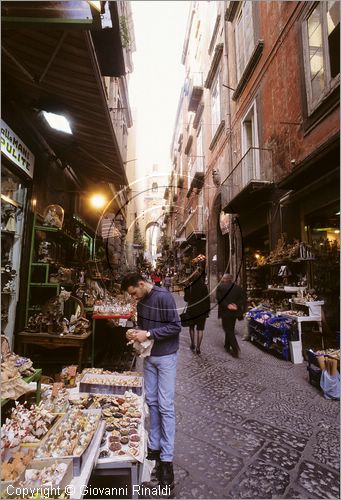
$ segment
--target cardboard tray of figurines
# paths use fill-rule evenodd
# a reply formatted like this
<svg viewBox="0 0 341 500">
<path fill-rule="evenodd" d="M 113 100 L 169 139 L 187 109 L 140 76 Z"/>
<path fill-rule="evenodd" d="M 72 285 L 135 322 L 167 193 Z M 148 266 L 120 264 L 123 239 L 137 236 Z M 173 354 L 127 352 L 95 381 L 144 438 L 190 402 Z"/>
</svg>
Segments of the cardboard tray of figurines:
<svg viewBox="0 0 341 500">
<path fill-rule="evenodd" d="M 143 397 L 136 394 L 128 390 L 124 395 L 90 395 L 94 400 L 93 404 L 102 409 L 102 416 L 105 422 L 105 432 L 102 437 L 96 468 L 107 468 L 112 462 L 112 464 L 124 461 L 136 461 L 143 462 L 145 454 L 146 442 L 146 433 L 144 427 L 144 412 Z"/>
<path fill-rule="evenodd" d="M 126 391 L 124 395 L 75 393 L 69 398 L 70 403 L 74 408 L 85 409 L 83 408 L 96 409 L 100 409 L 105 426 L 105 430 L 100 443 L 99 454 L 96 467 L 101 468 L 108 468 L 112 464 L 129 461 L 132 462 L 138 461 L 143 462 L 145 454 L 145 449 L 147 441 L 144 426 L 144 398 L 130 391 Z"/>
<path fill-rule="evenodd" d="M 96 409 L 84 410 L 73 408 L 66 413 L 61 419 L 58 426 L 44 439 L 36 451 L 35 458 L 38 460 L 45 460 L 50 458 L 65 459 L 71 458 L 73 462 L 73 476 L 79 476 L 84 464 L 91 455 L 95 461 L 95 454 L 91 447 L 91 443 L 96 440 L 98 435 L 104 433 L 104 426 L 101 420 L 101 411 Z"/>
<path fill-rule="evenodd" d="M 99 374 L 85 373 L 80 382 L 79 392 L 95 394 L 114 394 L 118 395 L 123 394 L 128 390 L 129 390 L 138 395 L 141 396 L 143 391 L 143 378 L 140 376 L 105 374 Z"/>
<path fill-rule="evenodd" d="M 58 489 L 62 494 L 65 489 L 71 482 L 73 478 L 73 463 L 71 459 L 58 459 L 54 458 L 52 459 L 38 460 L 34 459 L 29 463 L 25 469 L 19 476 L 17 480 L 9 483 L 13 487 L 9 490 L 5 487 L 5 483 L 1 483 L 3 493 L 10 498 L 27 498 L 25 491 L 32 492 L 31 498 L 35 498 L 36 494 L 34 491 L 53 491 Z M 5 494 L 9 491 L 9 492 L 13 491 L 13 495 L 9 494 Z M 23 495 L 17 495 L 21 491 Z"/>
</svg>

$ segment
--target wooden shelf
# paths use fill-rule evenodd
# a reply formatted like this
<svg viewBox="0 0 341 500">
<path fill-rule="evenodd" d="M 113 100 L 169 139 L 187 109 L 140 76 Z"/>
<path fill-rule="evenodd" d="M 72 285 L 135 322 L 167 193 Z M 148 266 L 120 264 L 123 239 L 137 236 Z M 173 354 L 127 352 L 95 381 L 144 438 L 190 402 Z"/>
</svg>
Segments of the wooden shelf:
<svg viewBox="0 0 341 500">
<path fill-rule="evenodd" d="M 59 283 L 32 283 L 31 281 L 30 286 L 48 287 L 57 287 L 61 284 Z"/>
<path fill-rule="evenodd" d="M 73 237 L 74 236 L 69 235 L 62 230 L 64 229 L 57 228 L 52 226 L 36 225 L 34 227 L 35 231 L 40 231 L 56 233 L 61 235 L 64 237 L 69 239 L 73 241 L 79 241 L 78 239 Z"/>
</svg>

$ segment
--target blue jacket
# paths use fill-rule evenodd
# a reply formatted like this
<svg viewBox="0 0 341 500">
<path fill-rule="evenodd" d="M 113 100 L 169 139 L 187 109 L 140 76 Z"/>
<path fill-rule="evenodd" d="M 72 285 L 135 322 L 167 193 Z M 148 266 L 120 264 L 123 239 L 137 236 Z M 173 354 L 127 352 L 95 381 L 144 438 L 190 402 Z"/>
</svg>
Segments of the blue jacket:
<svg viewBox="0 0 341 500">
<path fill-rule="evenodd" d="M 151 353 L 152 356 L 162 356 L 176 353 L 179 347 L 179 334 L 181 330 L 181 326 L 174 298 L 169 291 L 162 287 L 153 286 L 152 291 L 137 303 L 137 322 L 140 329 L 150 331 L 151 335 L 150 339 L 154 339 L 154 344 Z"/>
</svg>

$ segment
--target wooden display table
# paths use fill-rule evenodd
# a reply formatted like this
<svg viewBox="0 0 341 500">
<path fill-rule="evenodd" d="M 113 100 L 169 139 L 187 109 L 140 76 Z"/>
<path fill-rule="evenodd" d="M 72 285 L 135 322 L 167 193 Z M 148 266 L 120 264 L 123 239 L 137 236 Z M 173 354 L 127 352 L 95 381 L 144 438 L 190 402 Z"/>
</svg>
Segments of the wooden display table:
<svg viewBox="0 0 341 500">
<path fill-rule="evenodd" d="M 91 330 L 82 335 L 74 335 L 70 334 L 62 336 L 46 333 L 39 333 L 26 331 L 18 333 L 19 345 L 19 351 L 26 357 L 26 349 L 27 345 L 38 345 L 48 349 L 54 349 L 67 347 L 79 349 L 78 358 L 78 364 L 81 370 L 83 360 L 87 361 L 87 354 L 88 340 L 91 335 Z"/>
</svg>

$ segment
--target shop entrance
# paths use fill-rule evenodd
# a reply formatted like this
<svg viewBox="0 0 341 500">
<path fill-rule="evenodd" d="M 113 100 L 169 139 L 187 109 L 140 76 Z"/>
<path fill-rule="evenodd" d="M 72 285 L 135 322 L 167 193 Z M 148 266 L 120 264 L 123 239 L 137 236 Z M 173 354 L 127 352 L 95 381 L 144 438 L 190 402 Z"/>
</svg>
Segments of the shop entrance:
<svg viewBox="0 0 341 500">
<path fill-rule="evenodd" d="M 340 295 L 339 269 L 340 263 L 340 208 L 338 203 L 333 203 L 325 207 L 315 211 L 305 216 L 305 229 L 308 241 L 312 246 L 315 258 L 312 262 L 311 285 L 314 289 L 319 297 L 325 302 L 324 308 L 325 324 L 325 328 L 334 332 L 339 329 L 340 303 L 339 299 Z"/>
</svg>

